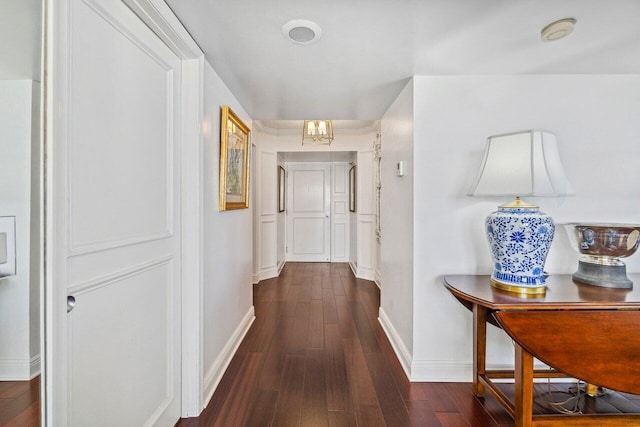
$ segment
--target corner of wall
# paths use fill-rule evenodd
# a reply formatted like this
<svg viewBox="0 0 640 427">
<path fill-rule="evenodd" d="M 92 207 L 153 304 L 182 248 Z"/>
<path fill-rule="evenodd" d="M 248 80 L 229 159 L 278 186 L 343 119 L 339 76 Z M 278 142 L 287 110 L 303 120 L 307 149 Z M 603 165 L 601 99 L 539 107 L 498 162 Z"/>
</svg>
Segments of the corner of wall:
<svg viewBox="0 0 640 427">
<path fill-rule="evenodd" d="M 378 319 L 381 326 L 390 342 L 399 361 L 405 373 L 410 380 L 412 379 L 412 357 L 410 352 L 388 317 L 382 306 L 379 310 L 379 317 Z"/>
</svg>

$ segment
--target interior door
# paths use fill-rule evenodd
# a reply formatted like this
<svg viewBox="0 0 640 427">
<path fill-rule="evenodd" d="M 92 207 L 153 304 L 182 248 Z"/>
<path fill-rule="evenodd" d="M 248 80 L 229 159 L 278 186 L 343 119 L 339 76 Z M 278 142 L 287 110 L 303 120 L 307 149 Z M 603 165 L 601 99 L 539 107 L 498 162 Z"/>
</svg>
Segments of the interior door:
<svg viewBox="0 0 640 427">
<path fill-rule="evenodd" d="M 52 257 L 54 299 L 63 291 L 75 305 L 67 315 L 59 309 L 66 301 L 54 300 L 52 334 L 55 338 L 53 361 L 53 404 L 51 424 L 77 426 L 173 426 L 181 413 L 180 254 L 180 166 L 181 62 L 133 12 L 119 0 L 57 0 L 52 3 L 54 20 L 52 101 L 56 106 L 54 118 L 49 124 L 54 140 L 49 146 L 50 160 L 52 237 L 48 255 Z"/>
<path fill-rule="evenodd" d="M 287 261 L 314 262 L 329 262 L 331 254 L 330 233 L 330 193 L 331 189 L 330 164 L 326 163 L 307 163 L 305 164 L 288 164 L 287 168 L 289 181 L 287 219 L 287 231 L 288 241 L 286 255 Z"/>
</svg>

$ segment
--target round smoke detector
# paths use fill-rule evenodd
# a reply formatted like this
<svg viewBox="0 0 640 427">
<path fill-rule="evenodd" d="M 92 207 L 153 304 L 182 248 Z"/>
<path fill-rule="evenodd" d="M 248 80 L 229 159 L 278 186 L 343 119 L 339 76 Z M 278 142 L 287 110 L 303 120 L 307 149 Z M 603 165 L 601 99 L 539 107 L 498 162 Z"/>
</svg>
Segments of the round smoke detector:
<svg viewBox="0 0 640 427">
<path fill-rule="evenodd" d="M 566 18 L 551 23 L 543 28 L 541 32 L 541 39 L 544 41 L 552 41 L 560 39 L 567 36 L 572 33 L 577 19 L 571 18 Z"/>
<path fill-rule="evenodd" d="M 287 38 L 296 44 L 309 45 L 318 41 L 322 34 L 321 28 L 314 22 L 306 20 L 292 20 L 282 26 L 282 34 Z"/>
</svg>

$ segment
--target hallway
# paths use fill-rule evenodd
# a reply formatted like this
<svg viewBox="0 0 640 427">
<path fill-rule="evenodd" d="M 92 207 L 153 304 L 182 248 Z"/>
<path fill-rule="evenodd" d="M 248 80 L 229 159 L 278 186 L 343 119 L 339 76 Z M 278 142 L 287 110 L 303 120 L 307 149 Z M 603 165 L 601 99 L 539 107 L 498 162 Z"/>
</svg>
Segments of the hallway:
<svg viewBox="0 0 640 427">
<path fill-rule="evenodd" d="M 412 426 L 504 426 L 513 425 L 507 415 L 491 397 L 482 405 L 472 396 L 469 384 L 409 383 L 388 341 L 377 320 L 380 292 L 374 283 L 354 278 L 348 264 L 310 263 L 288 263 L 278 278 L 264 281 L 254 287 L 255 321 L 232 361 L 208 406 L 199 417 L 180 420 L 179 427 L 228 426 Z"/>
</svg>

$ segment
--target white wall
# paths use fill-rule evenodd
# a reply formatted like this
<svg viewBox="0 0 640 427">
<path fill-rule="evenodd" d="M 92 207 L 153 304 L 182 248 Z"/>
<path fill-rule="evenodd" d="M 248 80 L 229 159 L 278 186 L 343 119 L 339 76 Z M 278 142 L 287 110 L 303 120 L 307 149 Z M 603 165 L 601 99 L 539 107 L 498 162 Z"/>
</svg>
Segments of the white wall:
<svg viewBox="0 0 640 427">
<path fill-rule="evenodd" d="M 509 76 L 414 77 L 414 179 L 417 184 L 414 190 L 414 230 L 413 363 L 411 376 L 413 380 L 471 380 L 471 315 L 442 286 L 442 274 L 490 274 L 491 259 L 483 231 L 483 218 L 506 200 L 473 198 L 465 196 L 478 169 L 487 136 L 534 128 L 547 130 L 557 135 L 560 154 L 567 176 L 574 186 L 577 197 L 536 199 L 542 210 L 552 215 L 557 223 L 581 220 L 627 222 L 640 222 L 640 147 L 637 137 L 640 120 L 640 75 L 600 76 L 596 75 L 528 76 Z M 558 230 L 545 267 L 551 273 L 573 273 L 577 266 L 577 254 L 573 253 L 562 230 Z M 511 365 L 513 361 L 512 345 L 501 332 L 492 327 L 489 332 L 488 365 Z M 640 271 L 640 254 L 627 261 L 629 272 Z M 386 149 L 393 143 L 385 135 Z M 383 228 L 385 239 L 390 231 Z"/>
<path fill-rule="evenodd" d="M 203 156 L 202 160 L 203 240 L 203 344 L 204 404 L 208 402 L 235 349 L 253 319 L 252 290 L 252 208 L 219 212 L 218 200 L 219 186 L 220 126 L 220 107 L 228 104 L 247 126 L 252 127 L 252 121 L 209 64 L 205 64 L 204 75 Z"/>
<path fill-rule="evenodd" d="M 0 280 L 0 380 L 28 380 L 39 373 L 39 258 L 39 168 L 32 169 L 32 163 L 39 164 L 39 83 L 28 80 L 0 81 L 0 154 L 0 216 L 16 216 L 16 275 Z M 32 223 L 35 227 L 32 233 Z"/>
<path fill-rule="evenodd" d="M 413 173 L 413 144 L 414 108 L 413 81 L 410 81 L 384 115 L 381 124 L 382 140 L 381 187 L 381 240 L 380 244 L 381 272 L 381 296 L 380 321 L 392 343 L 406 372 L 409 373 L 413 348 L 413 316 L 414 224 L 413 200 L 414 196 Z M 396 164 L 400 161 L 405 161 L 405 177 L 396 177 Z M 425 262 L 420 257 L 418 263 Z"/>
</svg>

